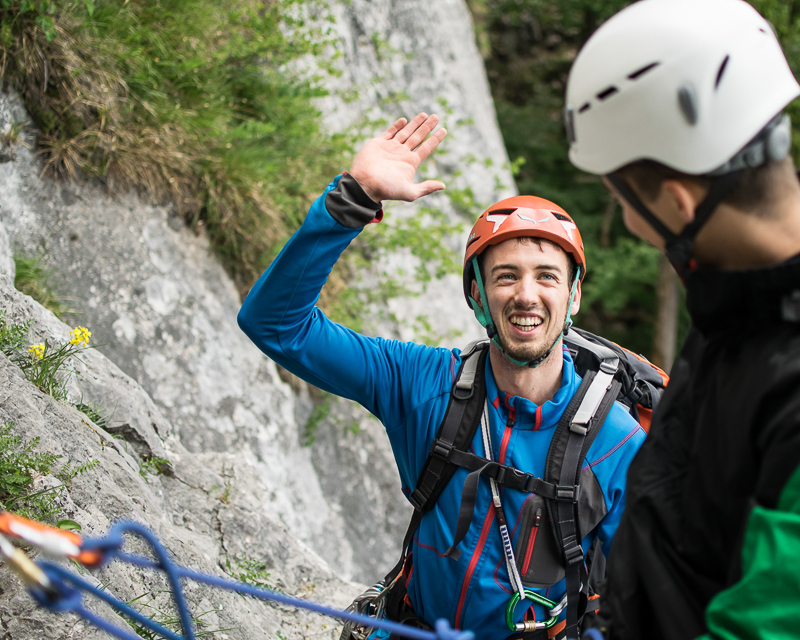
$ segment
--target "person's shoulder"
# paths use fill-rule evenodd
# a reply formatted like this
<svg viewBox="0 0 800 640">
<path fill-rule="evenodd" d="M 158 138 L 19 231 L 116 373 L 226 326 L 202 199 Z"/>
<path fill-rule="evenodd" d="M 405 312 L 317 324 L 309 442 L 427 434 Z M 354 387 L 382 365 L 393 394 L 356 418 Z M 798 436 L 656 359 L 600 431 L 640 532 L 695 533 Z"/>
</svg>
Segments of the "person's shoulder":
<svg viewBox="0 0 800 640">
<path fill-rule="evenodd" d="M 646 436 L 644 429 L 632 416 L 628 410 L 620 402 L 615 401 L 602 427 L 601 433 L 606 441 L 613 443 L 618 443 L 621 441 L 630 441 L 640 444 Z"/>
</svg>

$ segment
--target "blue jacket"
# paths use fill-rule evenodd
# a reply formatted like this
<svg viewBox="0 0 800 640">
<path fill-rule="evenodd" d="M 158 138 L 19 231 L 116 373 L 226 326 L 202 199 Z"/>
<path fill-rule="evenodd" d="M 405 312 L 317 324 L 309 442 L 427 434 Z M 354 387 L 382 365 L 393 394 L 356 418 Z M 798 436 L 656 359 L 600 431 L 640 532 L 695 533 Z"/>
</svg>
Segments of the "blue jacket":
<svg viewBox="0 0 800 640">
<path fill-rule="evenodd" d="M 315 305 L 321 289 L 340 254 L 362 229 L 370 216 L 347 215 L 348 190 L 353 191 L 353 179 L 336 178 L 312 206 L 305 221 L 250 292 L 239 314 L 239 326 L 265 354 L 289 371 L 321 389 L 360 403 L 379 419 L 387 430 L 406 496 L 413 489 L 442 419 L 460 360 L 460 351 L 363 336 L 328 319 Z M 502 639 L 510 634 L 505 621 L 505 608 L 512 594 L 488 480 L 481 480 L 471 529 L 460 545 L 461 555 L 457 561 L 444 555 L 453 540 L 466 470 L 458 469 L 435 506 L 424 518 L 412 544 L 413 562 L 407 589 L 416 613 L 431 623 L 442 617 L 457 628 L 473 630 L 478 638 Z M 496 460 L 541 477 L 553 431 L 580 382 L 567 349 L 563 349 L 563 380 L 553 399 L 539 406 L 522 397 L 508 396 L 497 388 L 488 358 L 485 366 L 492 446 Z M 599 535 L 606 557 L 625 504 L 625 476 L 631 460 L 646 434 L 621 406 L 615 403 L 586 457 L 581 480 L 602 492 L 604 510 L 599 523 L 582 539 L 585 552 Z M 520 518 L 531 495 L 505 488 L 502 492 L 503 505 L 515 548 L 521 536 L 531 535 L 531 530 L 519 531 Z M 564 580 L 541 592 L 557 602 L 565 592 Z M 472 445 L 476 454 L 485 455 L 479 432 Z M 518 606 L 514 621 L 523 620 L 526 606 Z M 537 619 L 547 619 L 538 604 L 533 608 Z M 337 208 L 337 220 L 328 210 Z"/>
</svg>

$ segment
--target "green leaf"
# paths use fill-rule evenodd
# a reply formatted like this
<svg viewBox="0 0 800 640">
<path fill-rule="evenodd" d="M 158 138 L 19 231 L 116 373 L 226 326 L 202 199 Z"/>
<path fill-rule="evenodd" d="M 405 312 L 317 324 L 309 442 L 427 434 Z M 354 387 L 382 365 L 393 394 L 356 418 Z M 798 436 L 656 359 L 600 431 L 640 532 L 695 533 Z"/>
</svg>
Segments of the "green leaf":
<svg viewBox="0 0 800 640">
<path fill-rule="evenodd" d="M 67 519 L 63 519 L 58 521 L 56 527 L 63 530 L 74 531 L 78 531 L 82 529 L 80 524 L 72 520 Z"/>
<path fill-rule="evenodd" d="M 94 16 L 95 6 L 93 0 L 85 0 L 85 3 L 86 9 L 90 17 Z"/>
</svg>

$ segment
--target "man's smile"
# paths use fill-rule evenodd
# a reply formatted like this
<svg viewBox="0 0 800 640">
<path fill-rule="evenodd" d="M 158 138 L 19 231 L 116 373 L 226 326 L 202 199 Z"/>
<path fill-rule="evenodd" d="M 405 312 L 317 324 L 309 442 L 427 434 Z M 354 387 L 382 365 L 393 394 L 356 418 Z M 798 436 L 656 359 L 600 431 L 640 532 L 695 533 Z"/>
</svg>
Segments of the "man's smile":
<svg viewBox="0 0 800 640">
<path fill-rule="evenodd" d="M 543 323 L 543 318 L 536 316 L 527 316 L 513 315 L 509 318 L 509 322 L 520 331 L 527 333 L 531 332 Z"/>
</svg>

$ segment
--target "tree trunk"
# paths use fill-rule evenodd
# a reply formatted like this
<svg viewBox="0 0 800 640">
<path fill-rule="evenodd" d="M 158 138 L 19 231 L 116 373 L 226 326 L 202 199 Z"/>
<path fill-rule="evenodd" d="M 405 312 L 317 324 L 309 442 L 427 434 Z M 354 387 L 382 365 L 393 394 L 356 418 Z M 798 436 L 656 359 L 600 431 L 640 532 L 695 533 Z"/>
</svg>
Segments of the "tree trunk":
<svg viewBox="0 0 800 640">
<path fill-rule="evenodd" d="M 668 260 L 662 254 L 659 261 L 659 277 L 657 290 L 658 308 L 654 332 L 653 362 L 669 374 L 674 359 L 677 340 L 679 291 L 677 276 Z"/>
</svg>

